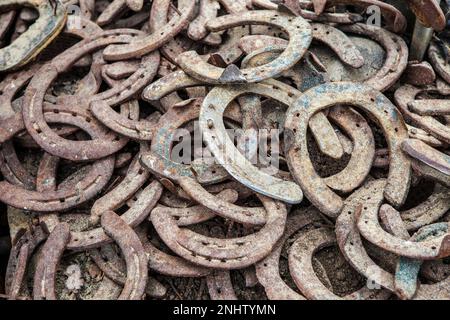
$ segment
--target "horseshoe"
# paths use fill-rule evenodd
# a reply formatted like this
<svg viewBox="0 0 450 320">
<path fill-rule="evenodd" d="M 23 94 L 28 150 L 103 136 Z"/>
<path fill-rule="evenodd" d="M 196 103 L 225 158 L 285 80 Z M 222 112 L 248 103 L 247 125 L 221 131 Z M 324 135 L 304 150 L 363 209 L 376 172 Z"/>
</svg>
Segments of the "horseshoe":
<svg viewBox="0 0 450 320">
<path fill-rule="evenodd" d="M 414 100 L 408 104 L 409 108 L 414 112 L 420 115 L 425 116 L 446 115 L 450 115 L 450 103 L 448 100 L 438 99 L 429 99 L 425 100 Z"/>
<path fill-rule="evenodd" d="M 178 182 L 185 192 L 194 200 L 200 204 L 216 213 L 216 215 L 222 216 L 222 217 L 239 223 L 253 225 L 263 225 L 267 223 L 267 215 L 264 208 L 243 207 L 230 203 L 225 200 L 211 194 L 207 191 L 195 180 L 189 177 L 181 177 Z"/>
<path fill-rule="evenodd" d="M 408 104 L 413 101 L 418 94 L 424 90 L 408 85 L 404 85 L 395 91 L 394 97 L 397 105 L 406 119 L 410 121 L 415 125 L 419 127 L 428 132 L 437 138 L 447 143 L 450 143 L 450 131 L 446 125 L 444 125 L 437 120 L 430 116 L 422 116 L 415 113 L 409 111 Z"/>
<path fill-rule="evenodd" d="M 170 255 L 158 249 L 149 241 L 145 232 L 142 227 L 138 227 L 137 233 L 143 245 L 149 260 L 148 268 L 164 275 L 178 277 L 189 277 L 194 278 L 206 276 L 211 273 L 211 269 L 202 267 L 192 264 L 186 260 L 179 257 Z"/>
<path fill-rule="evenodd" d="M 320 300 L 324 299 L 329 300 L 339 300 L 343 299 L 331 292 L 328 288 L 324 286 L 315 273 L 312 264 L 312 258 L 315 252 L 322 248 L 327 247 L 336 243 L 336 238 L 332 231 L 326 228 L 318 228 L 320 229 L 311 230 L 300 236 L 292 245 L 289 254 L 289 267 L 290 273 L 295 283 L 301 292 L 309 299 Z M 375 292 L 365 287 L 343 298 L 346 300 L 371 300 L 386 299 L 390 295 L 389 291 L 383 290 Z"/>
<path fill-rule="evenodd" d="M 426 241 L 418 243 L 401 239 L 383 230 L 378 220 L 378 210 L 380 205 L 380 201 L 374 202 L 370 200 L 364 202 L 364 206 L 359 217 L 357 217 L 357 226 L 362 236 L 370 242 L 382 248 L 401 256 L 415 259 L 430 260 L 448 256 L 450 248 L 448 244 L 450 237 L 448 233 L 436 238 Z"/>
<path fill-rule="evenodd" d="M 147 267 L 148 261 L 144 248 L 138 237 L 131 227 L 119 216 L 115 213 L 111 211 L 105 211 L 101 217 L 101 224 L 106 234 L 112 238 L 119 246 L 126 262 L 127 272 L 126 270 L 127 277 L 124 287 L 118 299 L 121 300 L 140 300 L 143 298 L 147 283 L 148 275 Z"/>
<path fill-rule="evenodd" d="M 106 126 L 110 129 L 124 136 L 137 140 L 142 140 L 147 141 L 152 139 L 152 129 L 158 121 L 159 117 L 152 116 L 151 118 L 140 120 L 130 120 L 129 118 L 119 114 L 113 110 L 105 101 L 99 100 L 101 101 L 95 101 L 90 105 L 90 109 L 94 116 Z M 133 103 L 137 104 L 137 100 L 133 100 Z"/>
<path fill-rule="evenodd" d="M 185 208 L 170 208 L 159 205 L 152 211 L 162 210 L 166 212 L 170 210 L 170 214 L 174 217 L 177 222 L 177 226 L 186 226 L 203 222 L 214 218 L 217 214 L 216 212 L 202 205 L 198 205 Z M 238 197 L 238 193 L 231 189 L 226 189 L 215 196 L 221 200 L 229 203 L 233 203 L 237 201 Z"/>
<path fill-rule="evenodd" d="M 160 119 L 158 124 L 154 129 L 154 133 L 151 148 L 151 152 L 143 154 L 141 158 L 142 164 L 151 171 L 158 175 L 160 175 L 176 181 L 181 177 L 186 176 L 196 178 L 202 183 L 210 184 L 211 183 L 223 181 L 227 174 L 220 167 L 206 163 L 193 163 L 189 165 L 180 164 L 171 160 L 170 152 L 173 139 L 177 129 L 187 122 L 197 119 L 200 111 L 201 99 L 192 99 L 183 102 L 168 110 Z"/>
<path fill-rule="evenodd" d="M 22 67 L 33 59 L 60 33 L 63 28 L 67 18 L 67 14 L 63 5 L 56 1 L 54 10 L 50 1 L 42 0 L 31 1 L 29 0 L 6 0 L 1 2 L 0 10 L 9 10 L 16 7 L 31 6 L 38 11 L 39 17 L 28 29 L 26 32 L 21 35 L 12 43 L 8 46 L 0 49 L 0 71 L 5 71 Z"/>
<path fill-rule="evenodd" d="M 228 15 L 223 16 L 208 22 L 207 27 L 211 31 L 216 32 L 241 25 L 254 24 L 264 24 L 273 25 L 280 28 L 288 34 L 290 41 L 285 51 L 275 60 L 270 63 L 260 67 L 239 70 L 235 65 L 231 65 L 225 69 L 213 66 L 202 60 L 200 56 L 194 51 L 185 52 L 178 56 L 177 61 L 178 65 L 188 74 L 197 79 L 204 82 L 214 84 L 229 84 L 247 82 L 258 82 L 275 76 L 295 65 L 305 53 L 312 39 L 311 34 L 311 29 L 308 23 L 302 17 L 290 17 L 284 14 L 268 10 L 261 10 L 259 11 L 251 11 Z"/>
<path fill-rule="evenodd" d="M 449 197 L 450 193 L 449 189 L 442 186 L 436 183 L 433 193 L 424 201 L 415 207 L 408 210 L 403 211 L 399 212 L 407 230 L 416 230 L 427 225 L 432 223 L 436 221 L 444 215 L 450 208 L 450 199 Z M 390 210 L 396 210 L 391 207 Z"/>
<path fill-rule="evenodd" d="M 418 290 L 420 291 L 420 286 L 418 289 L 418 275 L 423 261 L 400 257 L 396 267 L 395 280 L 395 287 L 397 295 L 402 299 L 412 299 Z M 447 223 L 436 223 L 422 228 L 415 233 L 411 238 L 410 241 L 421 242 L 448 232 L 448 227 Z"/>
<path fill-rule="evenodd" d="M 287 103 L 294 101 L 288 94 L 280 90 L 270 90 L 271 86 L 279 89 L 277 81 L 271 80 L 264 85 L 257 84 L 224 89 L 219 87 L 212 89 L 203 102 L 199 120 L 199 126 L 206 143 L 209 149 L 213 154 L 217 161 L 224 167 L 227 172 L 241 183 L 255 191 L 270 197 L 289 203 L 297 203 L 301 202 L 303 197 L 301 189 L 294 183 L 279 179 L 261 171 L 251 164 L 236 148 L 228 136 L 224 134 L 225 128 L 222 120 L 225 109 L 235 98 L 244 93 L 249 93 L 258 94 L 275 99 L 280 102 Z"/>
<path fill-rule="evenodd" d="M 208 21 L 208 20 L 216 18 L 221 5 L 215 0 L 200 0 L 199 7 L 199 12 L 197 16 L 189 25 L 187 33 L 189 37 L 193 40 L 198 41 L 202 40 L 208 37 L 213 38 L 211 37 L 217 38 L 218 42 L 221 43 L 221 38 L 219 34 L 210 34 L 205 25 Z"/>
<path fill-rule="evenodd" d="M 11 11 L 3 13 L 0 14 L 0 41 L 4 38 L 9 29 L 12 25 L 16 16 L 16 11 L 12 10 Z"/>
<path fill-rule="evenodd" d="M 150 178 L 150 173 L 141 166 L 137 157 L 128 170 L 124 179 L 112 190 L 102 197 L 95 201 L 91 209 L 91 219 L 92 224 L 98 223 L 101 216 L 105 211 L 118 209 L 123 203 L 125 201 L 133 196 L 144 184 Z M 140 149 L 140 153 L 147 151 L 148 147 L 144 144 L 141 144 Z"/>
<path fill-rule="evenodd" d="M 127 4 L 125 0 L 114 0 L 103 10 L 102 10 L 96 21 L 96 22 L 99 26 L 103 26 L 107 25 L 111 23 L 115 20 L 118 19 L 121 14 L 126 10 L 127 6 Z"/>
<path fill-rule="evenodd" d="M 359 232 L 356 226 L 357 217 L 360 213 L 364 204 L 369 201 L 380 206 L 383 199 L 383 194 L 386 183 L 385 179 L 381 179 L 368 182 L 346 199 L 343 209 L 336 221 L 335 233 L 340 250 L 346 259 L 354 269 L 371 281 L 372 283 L 377 284 L 394 293 L 394 275 L 386 271 L 377 265 L 369 256 L 364 246 Z"/>
<path fill-rule="evenodd" d="M 446 61 L 442 54 L 441 50 L 438 48 L 437 44 L 434 40 L 433 43 L 432 41 L 428 50 L 428 56 L 435 70 L 446 82 L 450 84 L 450 64 L 446 63 Z"/>
<path fill-rule="evenodd" d="M 127 280 L 126 274 L 124 272 L 125 266 L 120 256 L 114 250 L 111 246 L 104 246 L 99 249 L 93 249 L 89 251 L 89 255 L 102 272 L 109 278 L 118 284 L 124 286 Z M 165 287 L 157 280 L 149 276 L 147 282 L 145 291 L 147 296 L 151 297 L 160 298 L 164 297 L 167 291 Z"/>
<path fill-rule="evenodd" d="M 355 68 L 361 67 L 364 63 L 364 59 L 358 49 L 344 33 L 338 29 L 324 24 L 313 23 L 311 24 L 312 30 L 312 34 L 313 40 L 319 41 L 329 46 L 343 62 Z M 249 53 L 265 47 L 276 46 L 281 46 L 284 50 L 288 43 L 288 41 L 283 39 L 266 35 L 251 35 L 241 38 L 239 45 L 242 50 L 248 54 Z"/>
<path fill-rule="evenodd" d="M 89 200 L 101 190 L 110 179 L 114 166 L 114 158 L 110 157 L 98 161 L 94 164 L 89 175 L 77 184 L 77 189 L 74 188 L 42 193 L 35 191 L 29 191 L 5 181 L 0 181 L 0 189 L 3 193 L 0 197 L 2 201 L 14 207 L 26 210 L 41 212 L 46 212 L 63 211 L 80 205 Z"/>
<path fill-rule="evenodd" d="M 407 124 L 408 131 L 409 135 L 410 138 L 420 140 L 424 142 L 430 146 L 439 148 L 441 147 L 445 147 L 445 143 L 439 140 L 426 131 L 419 128 L 417 128 Z"/>
<path fill-rule="evenodd" d="M 226 270 L 240 268 L 244 268 L 260 260 L 269 254 L 273 248 L 276 242 L 282 235 L 284 230 L 286 219 L 286 209 L 284 205 L 259 195 L 267 213 L 266 224 L 256 233 L 251 235 L 233 239 L 219 239 L 207 237 L 193 232 L 188 229 L 180 229 L 176 224 L 175 219 L 168 214 L 155 211 L 151 213 L 151 220 L 157 232 L 163 241 L 178 255 L 191 262 L 202 266 Z"/>
<path fill-rule="evenodd" d="M 338 26 L 339 29 L 347 33 L 352 33 L 368 37 L 381 45 L 386 52 L 386 57 L 383 67 L 376 72 L 375 75 L 362 82 L 380 91 L 384 91 L 391 87 L 400 77 L 407 66 L 408 62 L 408 48 L 405 42 L 401 37 L 382 28 L 360 23 L 356 23 L 351 25 L 342 25 Z"/>
<path fill-rule="evenodd" d="M 259 282 L 264 287 L 267 297 L 271 300 L 305 300 L 305 298 L 289 287 L 283 280 L 280 275 L 279 268 L 279 262 L 284 244 L 299 230 L 305 227 L 319 222 L 322 220 L 317 209 L 312 206 L 301 210 L 301 213 L 289 216 L 286 225 L 286 230 L 283 236 L 269 255 L 259 262 L 255 264 L 256 274 Z"/>
<path fill-rule="evenodd" d="M 191 1 L 189 6 L 185 7 L 181 16 L 172 18 L 168 23 L 168 27 L 163 28 L 159 30 L 155 30 L 151 35 L 137 39 L 126 45 L 111 45 L 103 51 L 103 55 L 106 60 L 115 61 L 139 57 L 149 53 L 157 49 L 169 41 L 188 25 L 193 14 L 197 3 L 197 0 L 195 1 Z M 154 6 L 158 4 L 158 2 L 153 2 L 152 11 Z"/>
<path fill-rule="evenodd" d="M 68 223 L 59 223 L 53 230 L 44 244 L 41 252 L 38 258 L 34 277 L 33 296 L 33 300 L 56 300 L 55 281 L 57 267 L 67 244 L 70 240 L 70 231 Z"/>
<path fill-rule="evenodd" d="M 230 272 L 221 270 L 213 270 L 212 274 L 211 274 L 206 277 L 206 281 L 208 288 L 209 295 L 212 300 L 238 300 L 232 284 Z"/>
<path fill-rule="evenodd" d="M 390 153 L 390 167 L 387 186 L 384 194 L 387 199 L 396 206 L 401 205 L 405 200 L 408 192 L 411 175 L 410 163 L 400 150 L 401 140 L 407 138 L 407 130 L 400 113 L 381 93 L 365 85 L 344 82 L 320 85 L 307 91 L 288 109 L 285 124 L 285 130 L 292 133 L 291 139 L 288 143 L 286 154 L 287 161 L 292 175 L 302 188 L 309 200 L 322 212 L 332 217 L 336 217 L 341 211 L 343 204 L 342 199 L 328 188 L 324 180 L 316 174 L 309 157 L 306 135 L 308 121 L 312 115 L 334 104 L 348 104 L 366 111 L 374 117 L 381 126 L 388 141 Z"/>
<path fill-rule="evenodd" d="M 13 300 L 17 299 L 20 293 L 25 275 L 27 264 L 36 247 L 38 247 L 47 237 L 47 235 L 42 228 L 38 227 L 27 231 L 13 242 L 8 261 L 5 277 L 5 291 L 8 296 L 8 299 Z"/>
<path fill-rule="evenodd" d="M 431 147 L 425 143 L 419 140 L 413 139 L 406 139 L 401 143 L 402 150 L 412 157 L 420 161 L 434 169 L 450 177 L 450 156 Z"/>
</svg>

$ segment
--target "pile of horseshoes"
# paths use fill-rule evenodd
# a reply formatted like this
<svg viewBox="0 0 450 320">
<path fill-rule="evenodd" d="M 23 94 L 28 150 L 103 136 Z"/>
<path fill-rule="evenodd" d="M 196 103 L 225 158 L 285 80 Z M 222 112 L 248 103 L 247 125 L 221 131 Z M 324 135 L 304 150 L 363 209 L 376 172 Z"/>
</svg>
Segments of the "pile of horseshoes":
<svg viewBox="0 0 450 320">
<path fill-rule="evenodd" d="M 176 292 L 171 279 L 200 279 L 210 299 L 240 299 L 233 274 L 239 271 L 248 287 L 261 289 L 261 299 L 450 299 L 450 38 L 447 2 L 406 0 L 396 6 L 377 0 L 63 0 L 0 0 L 0 202 L 4 204 L 1 218 L 9 224 L 8 235 L 0 237 L 0 253 L 9 257 L 5 273 L 0 274 L 0 296 L 9 299 L 126 299 L 167 298 L 169 289 Z M 318 251 L 334 245 L 352 269 L 364 279 L 356 291 L 341 295 L 317 273 Z M 273 172 L 260 163 L 251 161 L 228 133 L 229 129 L 261 133 L 276 129 L 277 137 L 266 135 L 264 139 L 277 139 L 279 148 L 263 151 L 279 158 L 278 170 Z M 198 158 L 186 163 L 173 159 L 180 128 L 189 133 L 200 130 L 202 141 L 199 148 L 210 153 L 213 162 Z M 252 140 L 244 134 L 244 149 L 253 147 Z M 374 24 L 370 11 L 379 16 Z"/>
</svg>

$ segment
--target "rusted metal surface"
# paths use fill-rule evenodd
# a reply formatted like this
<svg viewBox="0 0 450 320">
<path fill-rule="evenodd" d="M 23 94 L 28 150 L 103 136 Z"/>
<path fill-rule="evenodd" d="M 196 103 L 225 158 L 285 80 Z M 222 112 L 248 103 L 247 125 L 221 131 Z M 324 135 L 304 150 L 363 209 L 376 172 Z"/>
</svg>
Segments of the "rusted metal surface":
<svg viewBox="0 0 450 320">
<path fill-rule="evenodd" d="M 327 107 L 331 104 L 351 104 L 372 114 L 377 120 L 383 129 L 386 139 L 390 140 L 389 145 L 391 158 L 388 185 L 385 192 L 386 198 L 397 206 L 404 202 L 409 189 L 409 184 L 411 173 L 410 163 L 400 148 L 401 141 L 407 137 L 407 130 L 401 115 L 388 99 L 375 90 L 367 86 L 348 83 L 336 83 L 316 87 L 306 92 L 288 109 L 285 128 L 291 136 L 286 150 L 288 163 L 292 174 L 303 190 L 308 199 L 322 211 L 328 215 L 335 217 L 341 212 L 343 204 L 342 199 L 327 187 L 325 181 L 318 176 L 310 161 L 306 138 L 307 122 L 313 114 Z"/>
<path fill-rule="evenodd" d="M 2 245 L 8 237 L 0 233 L 1 251 L 10 251 L 4 286 L 6 299 L 182 299 L 188 297 L 235 300 L 244 297 L 278 299 L 450 299 L 447 259 L 450 255 L 449 217 L 450 199 L 450 104 L 450 82 L 448 30 L 441 31 L 446 22 L 437 1 L 407 1 L 417 18 L 414 34 L 405 33 L 407 13 L 378 0 L 177 0 L 112 0 L 82 0 L 50 1 L 8 0 L 0 5 L 0 202 L 6 205 L 12 244 Z M 374 5 L 380 9 L 380 17 L 371 14 Z"/>
<path fill-rule="evenodd" d="M 159 212 L 153 211 L 151 215 L 151 220 L 159 235 L 172 250 L 187 260 L 199 265 L 221 269 L 225 269 L 244 268 L 260 260 L 269 253 L 282 234 L 285 226 L 287 212 L 285 206 L 279 202 L 274 201 L 262 196 L 259 196 L 266 210 L 267 217 L 265 226 L 254 234 L 244 237 L 232 239 L 220 239 L 203 236 L 188 229 L 182 229 L 178 227 L 174 218 L 166 214 Z"/>
<path fill-rule="evenodd" d="M 118 299 L 121 300 L 141 300 L 144 294 L 148 278 L 147 267 L 148 260 L 144 248 L 137 235 L 123 219 L 115 213 L 111 211 L 105 211 L 101 218 L 101 224 L 106 233 L 119 245 L 125 260 L 127 269 L 126 274 L 127 277 L 122 292 Z"/>
<path fill-rule="evenodd" d="M 36 57 L 36 55 L 44 49 L 59 33 L 63 28 L 67 18 L 67 14 L 63 5 L 58 1 L 53 2 L 45 0 L 37 1 L 22 0 L 18 1 L 7 0 L 0 3 L 0 10 L 8 10 L 23 6 L 30 6 L 35 8 L 39 14 L 37 21 L 30 26 L 26 32 L 21 35 L 14 41 L 10 45 L 0 49 L 0 71 L 6 71 L 12 69 L 16 69 L 26 64 Z M 9 20 L 8 17 L 2 17 L 2 19 L 6 18 L 6 25 Z"/>
<path fill-rule="evenodd" d="M 36 300 L 56 300 L 55 280 L 57 267 L 67 244 L 70 240 L 70 234 L 69 225 L 66 223 L 59 223 L 50 234 L 43 247 L 37 263 L 34 279 L 33 294 L 33 298 Z"/>
<path fill-rule="evenodd" d="M 209 22 L 207 26 L 211 31 L 217 31 L 241 25 L 254 24 L 270 24 L 280 28 L 288 34 L 290 41 L 284 52 L 274 61 L 262 67 L 251 68 L 240 70 L 235 66 L 231 65 L 224 69 L 209 65 L 202 60 L 195 52 L 191 51 L 184 53 L 178 57 L 177 62 L 184 71 L 195 78 L 208 83 L 223 84 L 258 82 L 268 78 L 273 77 L 291 67 L 301 59 L 311 41 L 311 28 L 302 17 L 293 18 L 283 14 L 270 11 L 253 11 L 221 17 Z"/>
</svg>

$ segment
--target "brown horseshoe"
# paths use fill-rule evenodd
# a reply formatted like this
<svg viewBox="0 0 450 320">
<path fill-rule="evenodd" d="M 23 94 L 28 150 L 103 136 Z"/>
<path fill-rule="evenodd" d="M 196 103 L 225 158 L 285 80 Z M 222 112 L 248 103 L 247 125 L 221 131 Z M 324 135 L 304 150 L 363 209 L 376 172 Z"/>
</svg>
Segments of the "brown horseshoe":
<svg viewBox="0 0 450 320">
<path fill-rule="evenodd" d="M 336 239 L 334 233 L 330 230 L 326 228 L 321 228 L 309 231 L 299 237 L 292 245 L 289 254 L 289 267 L 290 273 L 295 283 L 302 293 L 309 299 L 321 299 L 330 300 L 343 299 L 333 293 L 323 285 L 315 273 L 312 264 L 312 258 L 315 252 L 322 248 L 327 247 L 336 243 Z M 363 288 L 347 296 L 342 298 L 346 300 L 370 300 L 385 299 L 390 296 L 389 291 L 383 290 L 373 290 L 363 287 Z"/>
<path fill-rule="evenodd" d="M 376 72 L 375 75 L 362 82 L 380 91 L 385 91 L 395 83 L 400 78 L 408 63 L 408 48 L 405 42 L 401 37 L 382 28 L 360 23 L 349 25 L 342 25 L 337 27 L 347 33 L 353 33 L 358 35 L 367 36 L 381 45 L 387 53 L 383 67 Z"/>
<path fill-rule="evenodd" d="M 441 115 L 450 115 L 450 104 L 449 100 L 439 99 L 428 99 L 426 100 L 415 100 L 409 103 L 408 105 L 411 110 L 412 111 L 420 115 L 428 116 Z"/>
<path fill-rule="evenodd" d="M 216 212 L 202 205 L 191 206 L 186 208 L 170 208 L 170 212 L 169 208 L 159 205 L 153 211 L 161 210 L 169 211 L 172 216 L 177 220 L 178 226 L 186 226 L 203 222 L 214 218 L 217 214 Z M 225 201 L 229 203 L 233 203 L 237 201 L 238 197 L 238 193 L 231 189 L 226 189 L 215 196 L 219 199 Z"/>
<path fill-rule="evenodd" d="M 424 90 L 410 85 L 404 85 L 395 91 L 394 97 L 397 105 L 401 111 L 404 116 L 406 120 L 411 121 L 415 125 L 428 132 L 437 138 L 447 143 L 450 143 L 450 132 L 449 128 L 441 123 L 437 120 L 430 116 L 422 116 L 412 112 L 409 110 L 408 106 L 413 100 L 414 102 L 416 96 Z"/>
<path fill-rule="evenodd" d="M 183 8 L 184 10 L 181 16 L 175 17 L 170 21 L 168 23 L 168 27 L 158 30 L 147 37 L 143 37 L 142 39 L 138 39 L 124 46 L 116 45 L 111 45 L 103 51 L 103 55 L 106 60 L 114 61 L 139 57 L 149 53 L 157 49 L 169 41 L 188 25 L 195 9 L 197 0 L 190 2 L 190 6 Z M 153 3 L 155 6 L 158 2 Z"/>
<path fill-rule="evenodd" d="M 432 223 L 436 221 L 443 216 L 444 216 L 447 211 L 450 210 L 450 191 L 449 189 L 438 184 L 436 184 L 433 193 L 424 201 L 418 205 L 410 209 L 400 212 L 401 217 L 404 222 L 405 226 L 407 230 L 416 230 L 427 225 Z M 392 206 L 390 209 L 393 210 Z"/>
<path fill-rule="evenodd" d="M 115 152 L 126 144 L 127 140 L 118 136 L 111 137 L 111 141 L 100 140 L 94 141 L 86 141 L 80 142 L 68 141 L 56 135 L 48 126 L 43 116 L 42 107 L 43 97 L 47 88 L 57 76 L 60 71 L 70 66 L 72 62 L 77 60 L 77 56 L 99 47 L 104 46 L 108 43 L 120 42 L 131 37 L 123 36 L 115 36 L 122 31 L 115 31 L 113 32 L 105 31 L 104 36 L 98 37 L 94 40 L 88 39 L 74 46 L 78 48 L 82 50 L 69 50 L 58 56 L 49 64 L 42 67 L 34 77 L 27 89 L 25 96 L 23 107 L 23 118 L 28 131 L 36 142 L 48 152 L 63 158 L 74 160 L 84 160 L 101 158 Z M 110 94 L 122 89 L 120 87 L 116 87 L 108 91 L 101 93 L 94 98 L 101 99 L 105 99 L 109 102 Z M 114 97 L 110 103 L 115 102 L 120 102 L 122 96 L 131 94 L 126 90 L 121 92 L 119 98 Z M 145 78 L 144 73 L 140 76 Z"/>
<path fill-rule="evenodd" d="M 178 277 L 192 277 L 194 278 L 207 276 L 211 271 L 211 269 L 206 268 L 195 265 L 177 256 L 170 255 L 156 248 L 147 238 L 146 230 L 138 226 L 137 233 L 143 245 L 148 256 L 149 261 L 148 268 L 164 275 Z"/>
<path fill-rule="evenodd" d="M 156 180 L 147 186 L 137 197 L 135 204 L 126 212 L 120 216 L 126 224 L 133 228 L 139 225 L 145 219 L 156 204 L 162 192 L 162 187 Z M 71 240 L 66 247 L 69 249 L 79 251 L 99 247 L 112 241 L 110 237 L 104 232 L 102 228 L 96 228 L 91 230 L 82 232 L 72 232 Z"/>
<path fill-rule="evenodd" d="M 355 68 L 361 67 L 364 63 L 364 59 L 358 49 L 344 33 L 338 29 L 328 25 L 316 23 L 311 23 L 313 40 L 317 40 L 329 46 L 343 62 Z M 242 38 L 239 43 L 240 48 L 247 53 L 266 47 L 273 46 L 280 46 L 285 47 L 288 43 L 288 41 L 283 39 L 266 35 L 251 35 Z"/>
<path fill-rule="evenodd" d="M 26 0 L 4 0 L 0 6 L 0 10 L 9 9 L 16 7 L 30 6 L 36 9 L 39 13 L 39 18 L 29 27 L 27 31 L 18 37 L 13 43 L 6 47 L 0 49 L 0 71 L 4 71 L 21 67 L 29 62 L 37 56 L 59 33 L 63 28 L 67 18 L 67 14 L 64 7 L 59 1 L 55 2 L 55 9 L 53 9 L 50 1 L 44 0 L 38 0 L 34 1 Z"/>
<path fill-rule="evenodd" d="M 165 243 L 176 253 L 187 260 L 198 265 L 220 269 L 227 269 L 244 268 L 260 260 L 269 254 L 273 248 L 277 240 L 281 237 L 284 230 L 286 219 L 286 208 L 282 203 L 274 201 L 262 196 L 259 196 L 267 212 L 267 218 L 265 226 L 256 233 L 248 236 L 232 239 L 220 239 L 207 237 L 193 232 L 188 229 L 179 229 L 175 219 L 167 213 L 155 211 L 151 213 L 151 220 L 156 230 Z"/>
<path fill-rule="evenodd" d="M 268 10 L 254 11 L 242 12 L 238 14 L 223 16 L 209 22 L 207 26 L 210 30 L 215 32 L 240 25 L 255 24 L 265 24 L 274 25 L 284 30 L 289 36 L 290 41 L 284 52 L 275 60 L 270 63 L 260 67 L 239 70 L 235 65 L 231 65 L 226 69 L 216 67 L 202 60 L 200 56 L 194 51 L 189 51 L 179 55 L 177 61 L 180 67 L 187 73 L 193 77 L 207 83 L 220 84 L 227 84 L 247 82 L 258 82 L 275 76 L 295 65 L 301 58 L 304 54 L 312 39 L 311 34 L 311 28 L 307 22 L 301 17 L 291 17 L 287 15 Z"/>
<path fill-rule="evenodd" d="M 53 229 L 43 247 L 38 259 L 34 276 L 33 297 L 34 300 L 56 300 L 55 281 L 57 267 L 68 242 L 70 241 L 70 231 L 68 223 L 60 223 Z"/>
<path fill-rule="evenodd" d="M 334 104 L 348 104 L 366 110 L 378 121 L 384 132 L 389 146 L 391 158 L 388 182 L 385 192 L 385 197 L 397 207 L 405 201 L 409 188 L 409 184 L 411 177 L 411 167 L 409 161 L 400 149 L 401 140 L 407 138 L 407 129 L 400 114 L 390 101 L 377 91 L 365 85 L 344 82 L 326 84 L 313 88 L 304 93 L 288 110 L 285 125 L 285 130 L 292 133 L 292 141 L 288 141 L 291 145 L 287 145 L 286 157 L 292 174 L 310 201 L 324 213 L 334 218 L 341 212 L 343 204 L 342 199 L 337 195 L 329 190 L 324 180 L 319 177 L 315 171 L 309 158 L 306 137 L 307 126 L 310 116 Z"/>
</svg>

